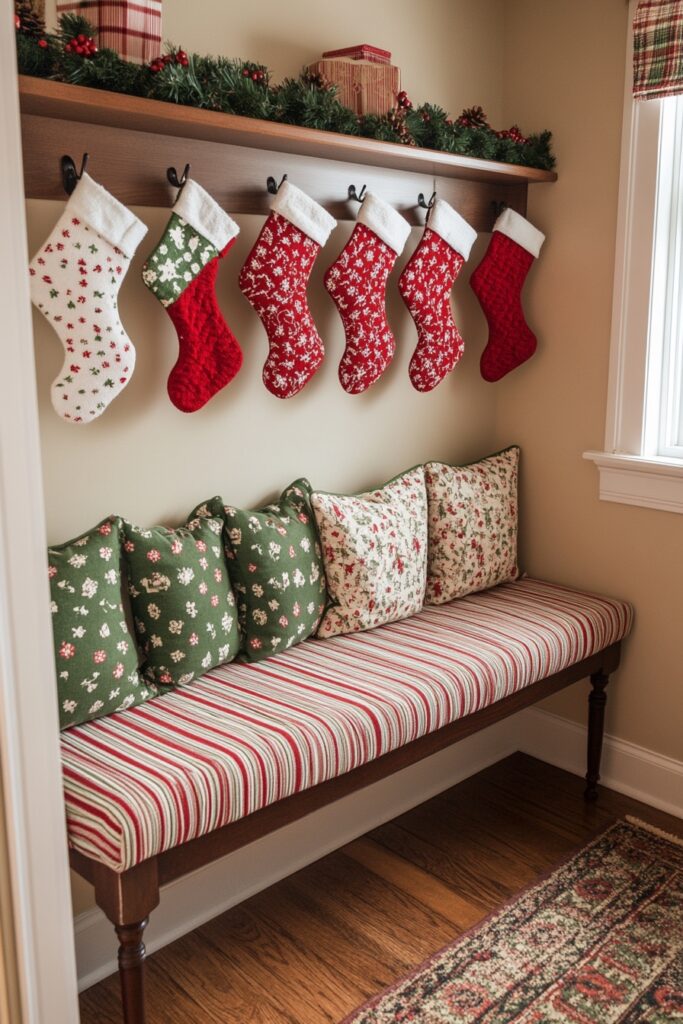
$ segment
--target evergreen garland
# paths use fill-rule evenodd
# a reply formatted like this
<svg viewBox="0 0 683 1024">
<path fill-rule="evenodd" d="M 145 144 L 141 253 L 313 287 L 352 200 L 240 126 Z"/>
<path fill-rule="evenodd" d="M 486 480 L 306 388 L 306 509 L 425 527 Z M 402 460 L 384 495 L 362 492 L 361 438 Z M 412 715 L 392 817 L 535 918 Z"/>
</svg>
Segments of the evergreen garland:
<svg viewBox="0 0 683 1024">
<path fill-rule="evenodd" d="M 337 86 L 305 69 L 297 78 L 288 78 L 279 85 L 270 86 L 270 73 L 266 66 L 243 60 L 187 54 L 181 49 L 168 45 L 165 54 L 144 67 L 124 60 L 113 50 L 96 48 L 93 28 L 84 17 L 74 14 L 61 15 L 57 34 L 46 34 L 43 21 L 32 11 L 30 0 L 14 0 L 18 65 L 21 74 L 206 109 L 349 135 L 358 135 L 383 141 L 548 170 L 555 166 L 549 130 L 525 138 L 517 126 L 503 131 L 494 131 L 480 107 L 469 108 L 453 121 L 441 107 L 427 102 L 415 108 L 404 91 L 398 95 L 396 106 L 383 115 L 367 115 L 361 118 L 339 101 Z"/>
</svg>

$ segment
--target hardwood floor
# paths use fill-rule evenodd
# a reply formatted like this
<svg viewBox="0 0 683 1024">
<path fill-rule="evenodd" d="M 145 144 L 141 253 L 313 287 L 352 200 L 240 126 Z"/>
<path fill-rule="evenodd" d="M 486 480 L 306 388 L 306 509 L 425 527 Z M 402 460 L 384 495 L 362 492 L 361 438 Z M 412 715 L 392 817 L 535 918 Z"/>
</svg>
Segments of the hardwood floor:
<svg viewBox="0 0 683 1024">
<path fill-rule="evenodd" d="M 683 822 L 604 788 L 596 805 L 583 802 L 581 779 L 517 753 L 281 882 L 148 957 L 148 1024 L 335 1024 L 358 1005 L 415 966 L 558 863 L 615 820 L 630 813 L 683 837 Z M 113 976 L 82 994 L 81 1024 L 121 1024 L 117 977 Z"/>
</svg>

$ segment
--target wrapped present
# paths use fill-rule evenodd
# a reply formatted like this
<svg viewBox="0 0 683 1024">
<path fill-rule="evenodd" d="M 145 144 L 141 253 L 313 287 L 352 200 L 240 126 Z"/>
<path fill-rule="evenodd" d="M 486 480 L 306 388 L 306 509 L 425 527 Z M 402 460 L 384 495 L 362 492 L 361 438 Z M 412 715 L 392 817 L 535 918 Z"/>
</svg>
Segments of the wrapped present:
<svg viewBox="0 0 683 1024">
<path fill-rule="evenodd" d="M 144 65 L 159 55 L 162 49 L 162 35 L 161 0 L 108 0 L 57 0 L 57 14 L 75 13 L 87 18 L 97 31 L 98 47 L 114 49 L 123 59 Z"/>
<path fill-rule="evenodd" d="M 309 72 L 321 75 L 339 88 L 339 101 L 359 115 L 370 114 L 384 114 L 395 105 L 397 96 L 401 89 L 399 68 L 390 63 L 391 52 L 364 44 L 353 47 L 324 53 L 323 58 L 309 65 Z"/>
<path fill-rule="evenodd" d="M 368 44 L 358 44 L 358 45 L 335 50 L 325 51 L 322 55 L 323 59 L 345 58 L 353 60 L 365 60 L 375 63 L 387 65 L 391 63 L 391 52 Z"/>
</svg>

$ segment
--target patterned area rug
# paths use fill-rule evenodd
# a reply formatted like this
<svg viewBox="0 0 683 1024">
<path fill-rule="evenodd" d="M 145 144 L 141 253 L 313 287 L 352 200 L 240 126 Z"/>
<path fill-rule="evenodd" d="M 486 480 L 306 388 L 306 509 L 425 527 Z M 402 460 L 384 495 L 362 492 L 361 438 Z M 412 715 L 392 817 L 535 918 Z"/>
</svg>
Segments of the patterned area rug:
<svg viewBox="0 0 683 1024">
<path fill-rule="evenodd" d="M 630 819 L 617 823 L 544 880 L 525 891 L 387 991 L 347 1018 L 344 1024 L 600 1024 L 670 1024 L 683 1021 L 683 841 Z"/>
</svg>

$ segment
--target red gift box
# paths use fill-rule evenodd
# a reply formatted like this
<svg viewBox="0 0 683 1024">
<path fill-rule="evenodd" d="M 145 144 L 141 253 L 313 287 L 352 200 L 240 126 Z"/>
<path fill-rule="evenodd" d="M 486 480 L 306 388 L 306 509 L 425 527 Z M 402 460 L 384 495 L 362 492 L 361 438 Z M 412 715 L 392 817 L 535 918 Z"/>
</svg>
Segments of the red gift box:
<svg viewBox="0 0 683 1024">
<path fill-rule="evenodd" d="M 358 45 L 340 49 L 325 51 L 322 56 L 324 58 L 334 58 L 338 57 L 347 58 L 353 60 L 366 60 L 374 63 L 388 65 L 391 63 L 391 54 L 390 52 L 368 44 L 358 44 Z"/>
<path fill-rule="evenodd" d="M 162 0 L 136 0 L 132 2 L 124 0 L 57 0 L 57 14 L 74 13 L 86 17 L 97 31 L 97 43 L 100 48 L 114 49 L 122 58 L 135 63 L 144 64 L 159 56 L 162 50 Z"/>
</svg>

